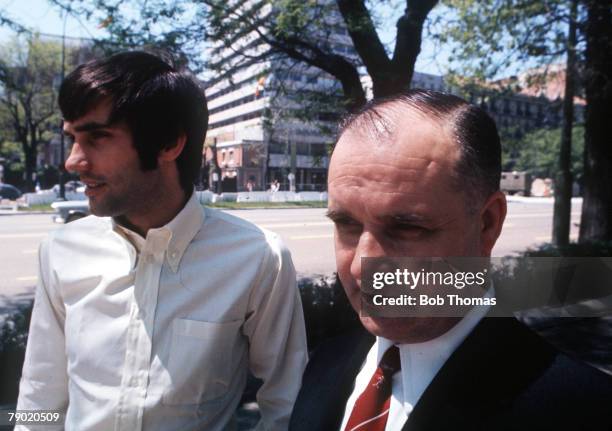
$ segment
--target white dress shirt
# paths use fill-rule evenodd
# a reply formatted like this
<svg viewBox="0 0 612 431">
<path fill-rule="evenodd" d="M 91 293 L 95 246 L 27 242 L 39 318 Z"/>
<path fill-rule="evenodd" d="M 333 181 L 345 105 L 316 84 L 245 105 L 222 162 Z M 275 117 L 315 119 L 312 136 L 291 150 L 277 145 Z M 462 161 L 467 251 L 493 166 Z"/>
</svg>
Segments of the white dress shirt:
<svg viewBox="0 0 612 431">
<path fill-rule="evenodd" d="M 392 379 L 392 393 L 389 414 L 385 429 L 387 431 L 401 431 L 409 415 L 425 390 L 451 355 L 486 314 L 490 306 L 476 306 L 452 328 L 441 336 L 423 343 L 407 344 L 399 344 L 401 371 L 395 374 Z M 357 399 L 362 394 L 375 371 L 386 350 L 393 345 L 392 341 L 379 336 L 368 353 L 363 367 L 356 378 L 354 389 L 347 402 L 342 423 L 341 430 L 345 428 Z M 491 296 L 491 290 L 485 297 Z"/>
<path fill-rule="evenodd" d="M 69 224 L 52 234 L 40 247 L 39 277 L 17 409 L 56 409 L 66 412 L 65 430 L 224 430 L 235 428 L 233 416 L 244 389 L 248 369 L 265 383 L 256 394 L 262 417 L 258 429 L 286 430 L 293 404 L 299 390 L 307 356 L 302 309 L 290 255 L 277 236 L 236 217 L 201 207 L 194 194 L 179 214 L 164 227 L 149 230 L 145 239 L 118 225 L 111 219 L 91 216 Z"/>
</svg>

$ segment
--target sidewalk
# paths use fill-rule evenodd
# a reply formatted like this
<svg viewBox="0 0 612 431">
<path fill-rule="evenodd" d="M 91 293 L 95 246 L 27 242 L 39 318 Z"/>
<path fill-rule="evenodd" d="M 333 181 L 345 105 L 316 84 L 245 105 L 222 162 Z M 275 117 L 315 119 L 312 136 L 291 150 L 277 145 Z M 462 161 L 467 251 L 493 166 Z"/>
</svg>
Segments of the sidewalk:
<svg viewBox="0 0 612 431">
<path fill-rule="evenodd" d="M 18 213 L 19 204 L 15 202 L 16 203 L 8 203 L 0 204 L 0 214 L 8 213 L 10 214 L 14 213 Z"/>
<path fill-rule="evenodd" d="M 550 204 L 554 204 L 554 197 L 530 197 L 511 195 L 506 195 L 506 199 L 508 202 L 527 203 L 536 203 L 540 204 L 545 203 Z M 581 204 L 583 199 L 582 197 L 573 197 L 571 200 L 572 204 Z"/>
<path fill-rule="evenodd" d="M 18 215 L 43 214 L 52 214 L 56 211 L 50 210 L 36 210 L 38 211 L 29 210 L 29 206 L 23 202 L 11 201 L 4 200 L 0 205 L 0 215 Z"/>
<path fill-rule="evenodd" d="M 55 211 L 36 211 L 18 210 L 14 210 L 4 209 L 0 206 L 0 216 L 22 215 L 31 215 L 46 214 L 50 215 L 55 214 Z"/>
</svg>

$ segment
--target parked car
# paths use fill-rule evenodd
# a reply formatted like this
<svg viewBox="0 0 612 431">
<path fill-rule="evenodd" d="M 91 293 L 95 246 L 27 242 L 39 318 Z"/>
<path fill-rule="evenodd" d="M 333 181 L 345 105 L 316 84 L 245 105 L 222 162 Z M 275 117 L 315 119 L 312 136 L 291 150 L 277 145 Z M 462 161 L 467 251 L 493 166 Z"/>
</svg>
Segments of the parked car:
<svg viewBox="0 0 612 431">
<path fill-rule="evenodd" d="M 20 190 L 10 184 L 0 183 L 0 199 L 4 199 L 15 200 L 19 198 L 22 194 Z"/>
<path fill-rule="evenodd" d="M 69 181 L 64 184 L 65 188 L 65 192 L 84 192 L 85 188 L 85 184 L 80 181 L 76 180 L 73 180 Z M 60 188 L 59 184 L 55 184 L 51 189 L 56 195 L 59 195 L 60 189 Z"/>
<path fill-rule="evenodd" d="M 51 207 L 57 212 L 53 216 L 53 221 L 57 223 L 68 223 L 86 216 L 90 214 L 89 208 L 89 204 L 87 200 L 71 200 L 73 201 L 52 202 Z"/>
</svg>

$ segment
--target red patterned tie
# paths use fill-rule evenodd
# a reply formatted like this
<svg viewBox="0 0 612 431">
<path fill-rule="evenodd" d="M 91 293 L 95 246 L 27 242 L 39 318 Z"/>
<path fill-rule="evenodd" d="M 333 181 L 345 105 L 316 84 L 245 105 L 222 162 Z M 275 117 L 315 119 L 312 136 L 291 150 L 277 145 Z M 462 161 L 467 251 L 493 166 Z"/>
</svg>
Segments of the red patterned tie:
<svg viewBox="0 0 612 431">
<path fill-rule="evenodd" d="M 357 400 L 352 411 L 344 431 L 384 431 L 387 422 L 390 405 L 392 390 L 392 376 L 401 368 L 400 361 L 399 350 L 397 346 L 391 346 L 384 354 L 378 366 L 366 388 Z"/>
</svg>

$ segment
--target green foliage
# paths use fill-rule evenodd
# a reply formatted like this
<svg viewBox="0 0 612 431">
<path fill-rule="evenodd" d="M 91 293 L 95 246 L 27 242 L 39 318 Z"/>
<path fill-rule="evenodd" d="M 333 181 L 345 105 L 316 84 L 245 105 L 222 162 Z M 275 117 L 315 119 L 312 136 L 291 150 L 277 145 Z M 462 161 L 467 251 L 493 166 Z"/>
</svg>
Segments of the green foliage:
<svg viewBox="0 0 612 431">
<path fill-rule="evenodd" d="M 206 28 L 203 24 L 204 2 L 195 1 L 189 2 L 178 0 L 135 0 L 131 1 L 115 0 L 50 0 L 49 3 L 59 7 L 62 11 L 80 19 L 85 19 L 96 24 L 99 28 L 107 31 L 107 37 L 95 41 L 95 48 L 107 54 L 130 49 L 154 51 L 173 59 L 179 65 L 185 65 L 189 56 L 192 61 L 192 66 L 201 66 L 202 43 L 206 35 Z"/>
<path fill-rule="evenodd" d="M 21 188 L 25 169 L 23 152 L 20 144 L 12 141 L 4 141 L 0 143 L 0 158 L 5 159 L 2 163 L 4 168 L 3 177 L 3 181 Z"/>
<path fill-rule="evenodd" d="M 508 138 L 502 140 L 502 165 L 504 170 L 528 171 L 534 177 L 555 178 L 557 172 L 561 138 L 561 128 L 552 129 L 542 128 L 528 133 L 518 139 Z M 583 176 L 584 126 L 574 126 L 572 134 L 572 152 L 571 161 L 574 178 L 579 178 Z"/>
<path fill-rule="evenodd" d="M 481 81 L 498 76 L 502 73 L 517 73 L 517 65 L 525 66 L 548 65 L 560 62 L 564 58 L 567 51 L 567 29 L 569 20 L 571 0 L 444 0 L 441 2 L 453 12 L 441 17 L 438 23 L 443 30 L 435 36 L 443 43 L 453 43 L 455 48 L 450 60 L 457 72 L 464 76 L 469 76 Z M 583 10 L 579 10 L 579 19 L 584 19 L 585 14 Z"/>
<path fill-rule="evenodd" d="M 25 37 L 17 37 L 0 46 L 0 135 L 21 145 L 27 188 L 33 188 L 33 178 L 36 168 L 36 158 L 40 145 L 50 140 L 53 134 L 57 132 L 60 122 L 59 113 L 56 106 L 57 92 L 61 68 L 61 46 L 54 42 L 44 41 L 36 35 Z M 9 146 L 9 151 L 16 154 Z"/>
<path fill-rule="evenodd" d="M 277 0 L 271 3 L 275 11 L 275 28 L 278 35 L 288 36 L 303 35 L 308 26 L 321 24 L 323 15 L 322 11 L 324 10 L 326 5 L 320 4 L 316 1 L 312 0 L 303 1 L 287 0 Z"/>
<path fill-rule="evenodd" d="M 0 381 L 3 383 L 0 386 L 0 404 L 14 404 L 17 397 L 19 382 L 21 376 L 29 326 L 32 310 L 32 304 L 22 306 L 8 316 L 0 328 Z"/>
<path fill-rule="evenodd" d="M 30 319 L 32 311 L 32 303 L 20 307 L 5 320 L 0 328 L 0 353 L 3 353 L 11 351 L 21 351 L 25 350 Z"/>
<path fill-rule="evenodd" d="M 57 93 L 57 79 L 61 69 L 61 46 L 54 42 L 44 41 L 35 35 L 25 38 L 15 38 L 0 46 L 0 80 L 3 87 L 3 104 L 5 108 L 10 110 L 15 106 L 22 115 L 29 109 L 40 111 L 39 116 L 52 115 L 55 109 L 55 100 Z M 25 105 L 29 101 L 31 108 Z M 31 97 L 31 101 L 24 100 Z"/>
<path fill-rule="evenodd" d="M 58 166 L 44 165 L 38 167 L 37 172 L 37 181 L 41 189 L 51 189 L 54 185 L 59 183 L 60 179 L 60 172 Z M 64 177 L 65 182 L 69 177 Z"/>
<path fill-rule="evenodd" d="M 358 327 L 360 323 L 356 313 L 349 302 L 337 276 L 330 278 L 302 278 L 298 282 L 305 319 L 308 347 L 310 351 L 317 347 L 324 340 L 351 329 Z"/>
<path fill-rule="evenodd" d="M 522 253 L 522 257 L 607 257 L 612 256 L 612 242 L 608 241 L 591 241 L 583 243 L 571 243 L 565 246 L 558 246 L 549 243 L 538 246 L 538 247 L 529 249 Z"/>
</svg>

